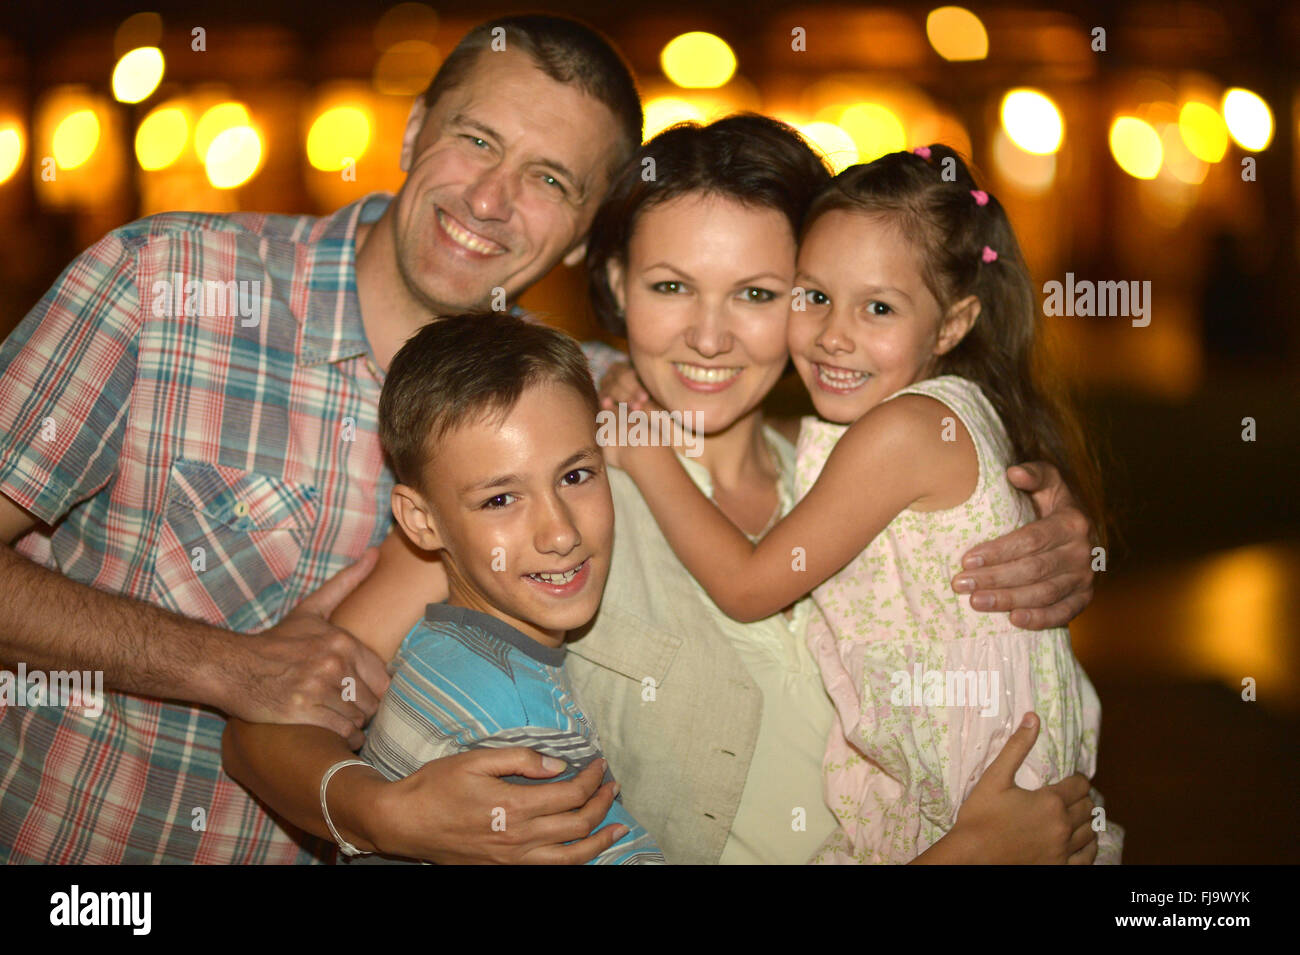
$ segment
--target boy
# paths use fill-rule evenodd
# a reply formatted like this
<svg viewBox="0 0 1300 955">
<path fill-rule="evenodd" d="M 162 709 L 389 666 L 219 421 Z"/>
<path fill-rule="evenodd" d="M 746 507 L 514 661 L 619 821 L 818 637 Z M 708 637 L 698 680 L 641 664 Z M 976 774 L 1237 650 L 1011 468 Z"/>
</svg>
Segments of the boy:
<svg viewBox="0 0 1300 955">
<path fill-rule="evenodd" d="M 567 779 L 602 755 L 596 732 L 574 698 L 563 664 L 565 632 L 588 623 L 600 603 L 612 553 L 614 510 L 594 425 L 599 404 L 582 350 L 562 333 L 499 312 L 435 320 L 405 343 L 390 366 L 379 403 L 379 435 L 399 481 L 392 493 L 392 512 L 412 544 L 439 553 L 448 578 L 448 602 L 429 605 L 425 619 L 408 634 L 389 668 L 393 679 L 370 726 L 360 757 L 391 779 L 405 778 L 428 761 L 472 749 L 523 746 L 568 763 Z M 647 831 L 615 800 L 604 823 L 624 826 L 628 831 L 592 863 L 664 864 L 664 857 Z M 511 822 L 499 808 L 482 825 L 501 829 Z"/>
</svg>

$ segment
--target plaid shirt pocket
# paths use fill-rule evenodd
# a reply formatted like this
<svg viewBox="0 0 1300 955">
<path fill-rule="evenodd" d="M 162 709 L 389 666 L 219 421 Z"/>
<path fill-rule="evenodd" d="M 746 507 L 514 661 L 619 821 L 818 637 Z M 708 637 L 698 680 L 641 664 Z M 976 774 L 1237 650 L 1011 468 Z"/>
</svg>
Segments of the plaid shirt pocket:
<svg viewBox="0 0 1300 955">
<path fill-rule="evenodd" d="M 317 523 L 319 504 L 316 488 L 266 475 L 194 460 L 176 459 L 171 470 L 150 593 L 151 601 L 174 612 L 196 614 L 209 622 L 241 632 L 256 632 L 274 624 L 285 612 L 286 591 Z"/>
</svg>

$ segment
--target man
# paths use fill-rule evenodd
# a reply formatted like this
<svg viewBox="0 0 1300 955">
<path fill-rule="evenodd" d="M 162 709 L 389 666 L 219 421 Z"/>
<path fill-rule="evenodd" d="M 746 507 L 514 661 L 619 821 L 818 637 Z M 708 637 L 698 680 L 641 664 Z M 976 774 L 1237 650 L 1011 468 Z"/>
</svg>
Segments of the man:
<svg viewBox="0 0 1300 955">
<path fill-rule="evenodd" d="M 326 218 L 173 214 L 142 220 L 111 233 L 75 261 L 0 351 L 0 542 L 0 597 L 0 660 L 32 670 L 102 671 L 109 693 L 98 718 L 87 707 L 0 706 L 0 862 L 309 862 L 324 859 L 326 846 L 282 827 L 220 769 L 223 718 L 320 727 L 303 757 L 331 765 L 374 711 L 387 680 L 380 658 L 326 618 L 373 564 L 372 546 L 386 538 L 391 477 L 378 446 L 375 414 L 384 368 L 406 338 L 430 319 L 512 300 L 560 261 L 580 262 L 585 233 L 612 174 L 640 138 L 641 108 L 627 67 L 600 36 L 569 20 L 520 16 L 483 24 L 461 41 L 412 113 L 402 152 L 408 178 L 396 199 L 373 195 Z M 439 759 L 391 797 L 399 810 L 436 794 L 438 813 L 428 840 L 456 848 L 455 858 L 580 862 L 609 846 L 612 833 L 587 834 L 604 817 L 615 792 L 595 764 L 571 781 L 525 788 L 499 781 L 499 775 L 549 777 L 561 769 L 528 750 L 500 750 Z M 258 304 L 255 320 L 203 314 L 204 289 L 233 281 Z M 508 786 L 512 825 L 486 842 L 480 822 L 499 800 Z M 1075 546 L 1068 508 L 1037 532 Z M 1055 603 L 1056 623 L 1075 612 L 1087 580 Z M 287 814 L 318 837 L 328 835 L 317 811 Z M 278 809 L 294 796 L 262 792 Z M 1030 579 L 1012 571 L 998 586 Z"/>
</svg>

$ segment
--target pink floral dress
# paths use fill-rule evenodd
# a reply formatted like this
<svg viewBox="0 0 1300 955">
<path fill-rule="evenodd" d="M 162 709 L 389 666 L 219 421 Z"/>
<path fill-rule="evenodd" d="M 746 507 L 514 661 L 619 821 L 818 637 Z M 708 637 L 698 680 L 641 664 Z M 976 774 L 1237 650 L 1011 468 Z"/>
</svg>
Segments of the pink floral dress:
<svg viewBox="0 0 1300 955">
<path fill-rule="evenodd" d="M 1028 710 L 1042 719 L 1038 741 L 1015 777 L 1018 785 L 1032 790 L 1079 771 L 1091 778 L 1095 771 L 1101 708 L 1095 691 L 1072 652 L 1067 628 L 1031 632 L 1013 627 L 1006 614 L 979 613 L 949 587 L 966 549 L 1033 521 L 1032 503 L 1004 479 L 1011 449 L 999 417 L 976 384 L 954 375 L 926 380 L 897 392 L 927 395 L 945 404 L 971 435 L 979 457 L 977 489 L 965 503 L 939 512 L 903 511 L 845 568 L 814 590 L 808 642 L 837 711 L 823 763 L 825 799 L 841 824 L 811 860 L 820 863 L 907 863 L 952 829 L 959 807 Z M 807 417 L 799 436 L 795 490 L 801 498 L 811 488 L 845 427 Z M 1124 830 L 1095 813 L 1094 828 L 1100 827 L 1098 862 L 1119 863 Z M 870 494 L 869 475 L 862 490 Z"/>
</svg>

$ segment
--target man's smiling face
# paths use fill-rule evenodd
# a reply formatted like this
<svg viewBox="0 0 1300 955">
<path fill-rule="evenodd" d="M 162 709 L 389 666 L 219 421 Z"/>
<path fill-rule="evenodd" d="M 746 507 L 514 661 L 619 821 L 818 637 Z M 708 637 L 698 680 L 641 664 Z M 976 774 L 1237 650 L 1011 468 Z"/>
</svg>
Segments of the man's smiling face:
<svg viewBox="0 0 1300 955">
<path fill-rule="evenodd" d="M 547 273 L 562 257 L 580 248 L 620 150 L 618 124 L 610 108 L 575 86 L 550 79 L 525 52 L 484 50 L 460 85 L 442 94 L 429 113 L 417 139 L 408 176 L 395 201 L 394 229 L 398 268 L 410 296 L 437 315 L 488 307 L 495 287 L 503 287 L 511 300 Z"/>
</svg>

